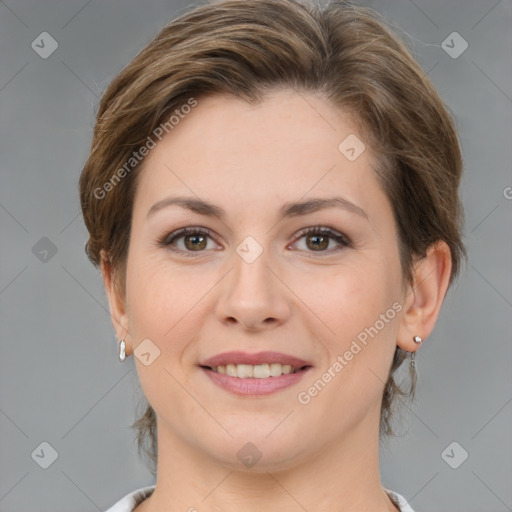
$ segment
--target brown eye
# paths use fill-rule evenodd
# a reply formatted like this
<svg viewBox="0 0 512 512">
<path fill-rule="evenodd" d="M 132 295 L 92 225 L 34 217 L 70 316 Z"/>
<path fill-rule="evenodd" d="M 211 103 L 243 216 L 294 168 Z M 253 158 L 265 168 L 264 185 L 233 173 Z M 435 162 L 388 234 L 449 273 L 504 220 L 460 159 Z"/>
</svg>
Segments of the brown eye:
<svg viewBox="0 0 512 512">
<path fill-rule="evenodd" d="M 321 226 L 308 228 L 299 233 L 295 243 L 300 250 L 311 253 L 314 252 L 327 255 L 348 247 L 351 247 L 351 241 L 344 235 L 327 227 Z"/>
<path fill-rule="evenodd" d="M 201 250 L 205 249 L 207 244 L 207 237 L 201 234 L 195 234 L 193 235 L 186 235 L 183 237 L 185 246 L 187 249 L 192 251 Z"/>
<path fill-rule="evenodd" d="M 216 247 L 210 231 L 205 228 L 197 228 L 187 227 L 169 234 L 160 239 L 158 243 L 159 247 L 164 248 L 176 253 L 186 256 L 194 256 L 194 254 L 206 253 L 208 249 L 212 249 Z"/>
<path fill-rule="evenodd" d="M 318 235 L 306 235 L 306 243 L 307 247 L 313 250 L 326 250 L 329 245 L 329 237 L 324 235 Z"/>
</svg>

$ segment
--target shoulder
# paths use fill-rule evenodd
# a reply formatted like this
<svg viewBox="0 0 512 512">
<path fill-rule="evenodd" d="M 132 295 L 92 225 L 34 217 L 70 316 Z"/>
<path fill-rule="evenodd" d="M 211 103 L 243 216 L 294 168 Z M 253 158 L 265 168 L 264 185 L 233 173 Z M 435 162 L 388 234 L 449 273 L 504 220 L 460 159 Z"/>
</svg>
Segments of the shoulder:
<svg viewBox="0 0 512 512">
<path fill-rule="evenodd" d="M 389 496 L 393 502 L 400 510 L 400 512 L 414 512 L 414 511 L 410 505 L 404 497 L 398 493 L 387 489 L 385 489 L 386 492 Z"/>
<path fill-rule="evenodd" d="M 125 496 L 106 511 L 107 512 L 132 512 L 134 508 L 152 494 L 155 488 L 155 485 L 152 486 L 144 487 L 136 490 L 132 492 Z"/>
</svg>

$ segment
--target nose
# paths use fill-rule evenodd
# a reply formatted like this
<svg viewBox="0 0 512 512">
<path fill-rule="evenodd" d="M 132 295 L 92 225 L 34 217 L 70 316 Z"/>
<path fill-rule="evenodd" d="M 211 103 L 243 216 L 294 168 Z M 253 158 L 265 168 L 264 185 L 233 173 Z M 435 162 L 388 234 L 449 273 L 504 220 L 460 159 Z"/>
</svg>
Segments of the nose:
<svg viewBox="0 0 512 512">
<path fill-rule="evenodd" d="M 269 265 L 270 261 L 265 251 L 254 261 L 250 262 L 244 260 L 236 251 L 233 255 L 233 268 L 223 281 L 220 297 L 216 304 L 216 316 L 225 325 L 236 325 L 247 331 L 258 332 L 274 328 L 286 322 L 291 314 L 291 301 L 286 287 Z"/>
</svg>

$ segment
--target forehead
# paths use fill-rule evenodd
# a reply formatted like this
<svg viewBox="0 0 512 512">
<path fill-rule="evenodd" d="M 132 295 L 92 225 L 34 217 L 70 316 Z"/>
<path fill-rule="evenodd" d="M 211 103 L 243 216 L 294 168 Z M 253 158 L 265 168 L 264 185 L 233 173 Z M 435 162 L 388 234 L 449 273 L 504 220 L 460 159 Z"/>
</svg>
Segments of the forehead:
<svg viewBox="0 0 512 512">
<path fill-rule="evenodd" d="M 253 105 L 229 95 L 214 95 L 198 98 L 196 106 L 175 125 L 145 158 L 136 196 L 136 207 L 150 208 L 151 203 L 170 194 L 194 195 L 223 203 L 237 204 L 247 210 L 257 206 L 268 208 L 270 200 L 283 202 L 302 198 L 308 195 L 335 195 L 339 193 L 366 209 L 376 202 L 375 194 L 382 195 L 373 169 L 375 162 L 368 147 L 364 147 L 364 134 L 359 131 L 352 117 L 316 95 L 285 90 L 268 95 L 261 103 Z"/>
</svg>

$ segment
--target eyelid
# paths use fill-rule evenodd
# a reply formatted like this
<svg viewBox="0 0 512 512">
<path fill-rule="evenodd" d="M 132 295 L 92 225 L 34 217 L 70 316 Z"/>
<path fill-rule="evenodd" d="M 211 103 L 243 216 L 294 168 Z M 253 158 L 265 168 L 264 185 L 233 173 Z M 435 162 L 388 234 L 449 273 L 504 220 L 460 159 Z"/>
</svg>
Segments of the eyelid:
<svg viewBox="0 0 512 512">
<path fill-rule="evenodd" d="M 206 252 L 206 250 L 197 251 L 187 251 L 171 248 L 171 242 L 190 234 L 195 234 L 204 235 L 210 238 L 217 243 L 216 238 L 216 234 L 208 228 L 196 226 L 188 226 L 171 232 L 167 232 L 162 236 L 158 238 L 157 247 L 165 248 L 173 252 L 192 257 Z M 304 228 L 294 235 L 294 241 L 290 244 L 294 244 L 302 238 L 310 234 L 319 234 L 327 236 L 338 244 L 338 246 L 325 251 L 305 251 L 314 254 L 323 255 L 331 254 L 346 247 L 351 247 L 352 243 L 349 237 L 335 229 L 325 225 L 317 225 Z"/>
<path fill-rule="evenodd" d="M 338 243 L 338 247 L 323 251 L 307 251 L 313 253 L 317 252 L 319 254 L 330 254 L 342 248 L 347 247 L 352 247 L 352 242 L 348 236 L 329 226 L 325 225 L 318 225 L 302 229 L 295 236 L 295 240 L 293 244 L 305 236 L 312 234 L 321 234 L 327 236 Z"/>
<path fill-rule="evenodd" d="M 198 257 L 202 253 L 206 253 L 206 250 L 200 251 L 188 251 L 172 248 L 171 245 L 176 240 L 185 236 L 195 234 L 205 235 L 211 239 L 216 243 L 216 237 L 214 232 L 208 228 L 196 226 L 190 226 L 182 228 L 169 232 L 167 231 L 157 239 L 156 246 L 180 255 L 187 257 Z"/>
</svg>

